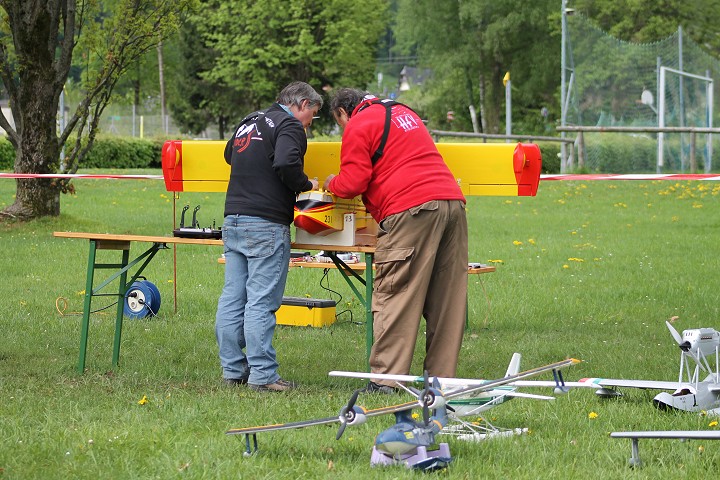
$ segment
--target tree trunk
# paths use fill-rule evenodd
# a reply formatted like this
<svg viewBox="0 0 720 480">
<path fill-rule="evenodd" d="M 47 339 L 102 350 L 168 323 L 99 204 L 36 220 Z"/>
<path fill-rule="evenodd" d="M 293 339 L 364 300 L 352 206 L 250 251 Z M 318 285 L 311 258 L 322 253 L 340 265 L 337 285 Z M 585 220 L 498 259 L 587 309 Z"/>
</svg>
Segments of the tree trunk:
<svg viewBox="0 0 720 480">
<path fill-rule="evenodd" d="M 57 86 L 54 69 L 26 68 L 21 74 L 18 95 L 19 104 L 24 106 L 16 123 L 19 143 L 16 147 L 16 155 L 14 169 L 15 173 L 38 174 L 57 173 L 59 165 L 59 149 L 56 123 L 61 86 Z M 14 218 L 27 219 L 45 216 L 58 216 L 60 212 L 60 198 L 61 184 L 55 179 L 17 179 L 17 188 L 15 202 L 4 210 L 3 214 Z"/>
<path fill-rule="evenodd" d="M 45 216 L 58 216 L 60 212 L 60 198 L 61 184 L 55 179 L 40 178 L 36 179 L 17 179 L 16 197 L 15 202 L 4 210 L 3 214 L 14 218 L 27 219 Z M 17 173 L 40 174 L 57 173 L 59 158 L 59 151 L 55 131 L 45 132 L 41 135 L 23 135 L 16 156 L 14 170 Z M 38 110 L 52 110 L 48 112 L 39 112 L 34 115 L 21 115 L 26 123 L 24 128 L 46 129 L 49 125 L 53 130 L 55 126 L 55 111 L 50 100 L 45 106 L 38 100 L 35 105 Z M 40 116 L 47 118 L 44 122 L 34 122 Z"/>
<path fill-rule="evenodd" d="M 486 90 L 485 75 L 481 73 L 479 83 L 479 103 L 480 109 L 481 129 L 481 133 L 487 133 L 488 129 L 487 124 L 487 118 L 485 106 L 486 96 Z"/>
<path fill-rule="evenodd" d="M 166 135 L 168 134 L 168 119 L 167 114 L 165 92 L 164 71 L 163 50 L 163 46 L 162 41 L 159 41 L 157 45 L 158 61 L 159 76 L 159 80 L 161 103 L 161 115 L 163 130 Z"/>
<path fill-rule="evenodd" d="M 225 135 L 227 128 L 227 117 L 221 114 L 218 118 L 218 131 L 219 139 L 221 140 L 225 139 Z"/>
</svg>

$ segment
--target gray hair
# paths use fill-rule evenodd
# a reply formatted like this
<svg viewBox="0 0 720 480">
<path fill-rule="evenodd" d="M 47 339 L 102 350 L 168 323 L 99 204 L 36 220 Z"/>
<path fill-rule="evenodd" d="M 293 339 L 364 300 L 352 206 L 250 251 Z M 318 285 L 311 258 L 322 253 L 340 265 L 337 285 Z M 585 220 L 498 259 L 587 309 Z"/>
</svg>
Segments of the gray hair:
<svg viewBox="0 0 720 480">
<path fill-rule="evenodd" d="M 288 107 L 293 105 L 300 107 L 303 101 L 307 100 L 311 108 L 316 106 L 321 109 L 323 105 L 323 98 L 315 91 L 313 87 L 306 83 L 299 81 L 295 81 L 286 86 L 280 93 L 277 99 L 277 103 L 288 106 Z"/>
<path fill-rule="evenodd" d="M 332 114 L 338 119 L 341 107 L 346 113 L 349 119 L 357 106 L 365 99 L 368 94 L 368 92 L 354 88 L 340 88 L 335 93 L 331 101 L 330 109 Z"/>
</svg>

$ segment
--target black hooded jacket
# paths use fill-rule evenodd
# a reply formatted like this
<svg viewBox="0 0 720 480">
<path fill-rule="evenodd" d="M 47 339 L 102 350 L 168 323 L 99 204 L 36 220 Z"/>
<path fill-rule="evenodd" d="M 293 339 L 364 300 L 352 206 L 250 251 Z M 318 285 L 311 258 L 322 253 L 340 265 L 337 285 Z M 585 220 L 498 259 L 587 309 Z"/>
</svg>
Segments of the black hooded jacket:
<svg viewBox="0 0 720 480">
<path fill-rule="evenodd" d="M 272 222 L 289 225 L 293 220 L 293 209 L 297 193 L 312 189 L 312 184 L 304 172 L 304 158 L 307 148 L 307 139 L 302 123 L 291 115 L 276 102 L 265 111 L 254 112 L 243 119 L 226 145 L 224 158 L 231 167 L 231 171 L 226 198 L 224 215 L 244 215 L 260 217 Z"/>
</svg>

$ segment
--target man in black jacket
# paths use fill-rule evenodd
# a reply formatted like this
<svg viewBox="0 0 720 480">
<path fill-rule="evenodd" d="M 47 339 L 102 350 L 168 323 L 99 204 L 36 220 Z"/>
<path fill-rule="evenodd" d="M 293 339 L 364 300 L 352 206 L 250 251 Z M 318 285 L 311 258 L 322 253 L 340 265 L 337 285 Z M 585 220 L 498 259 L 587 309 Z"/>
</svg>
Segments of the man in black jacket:
<svg viewBox="0 0 720 480">
<path fill-rule="evenodd" d="M 293 220 L 293 208 L 297 193 L 318 188 L 317 181 L 304 174 L 304 157 L 307 147 L 306 130 L 323 104 L 322 97 L 306 82 L 293 82 L 282 90 L 276 102 L 266 110 L 252 113 L 243 119 L 226 146 L 224 156 L 231 169 L 225 204 L 225 218 L 222 232 L 226 265 L 224 287 L 218 303 L 216 318 L 216 333 L 224 381 L 231 385 L 247 384 L 256 391 L 286 391 L 294 388 L 295 384 L 280 378 L 272 340 L 276 323 L 275 313 L 281 305 L 288 271 L 290 251 L 290 224 Z"/>
</svg>

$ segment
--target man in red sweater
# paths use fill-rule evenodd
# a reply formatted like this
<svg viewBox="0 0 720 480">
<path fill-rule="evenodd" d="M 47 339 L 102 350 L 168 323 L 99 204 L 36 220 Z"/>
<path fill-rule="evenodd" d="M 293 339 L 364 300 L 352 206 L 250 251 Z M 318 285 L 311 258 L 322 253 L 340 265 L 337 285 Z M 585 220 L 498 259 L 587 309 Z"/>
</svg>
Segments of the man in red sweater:
<svg viewBox="0 0 720 480">
<path fill-rule="evenodd" d="M 464 196 L 419 116 L 407 106 L 388 100 L 381 100 L 358 89 L 340 89 L 332 99 L 331 110 L 338 124 L 343 129 L 340 172 L 325 179 L 324 188 L 343 199 L 361 195 L 365 206 L 379 225 L 375 257 L 376 271 L 372 302 L 374 338 L 370 361 L 372 373 L 409 374 L 421 316 L 426 320 L 426 352 L 424 367 L 432 376 L 455 377 L 465 322 L 467 286 L 468 238 Z M 392 382 L 369 382 L 366 391 L 392 393 Z"/>
</svg>

